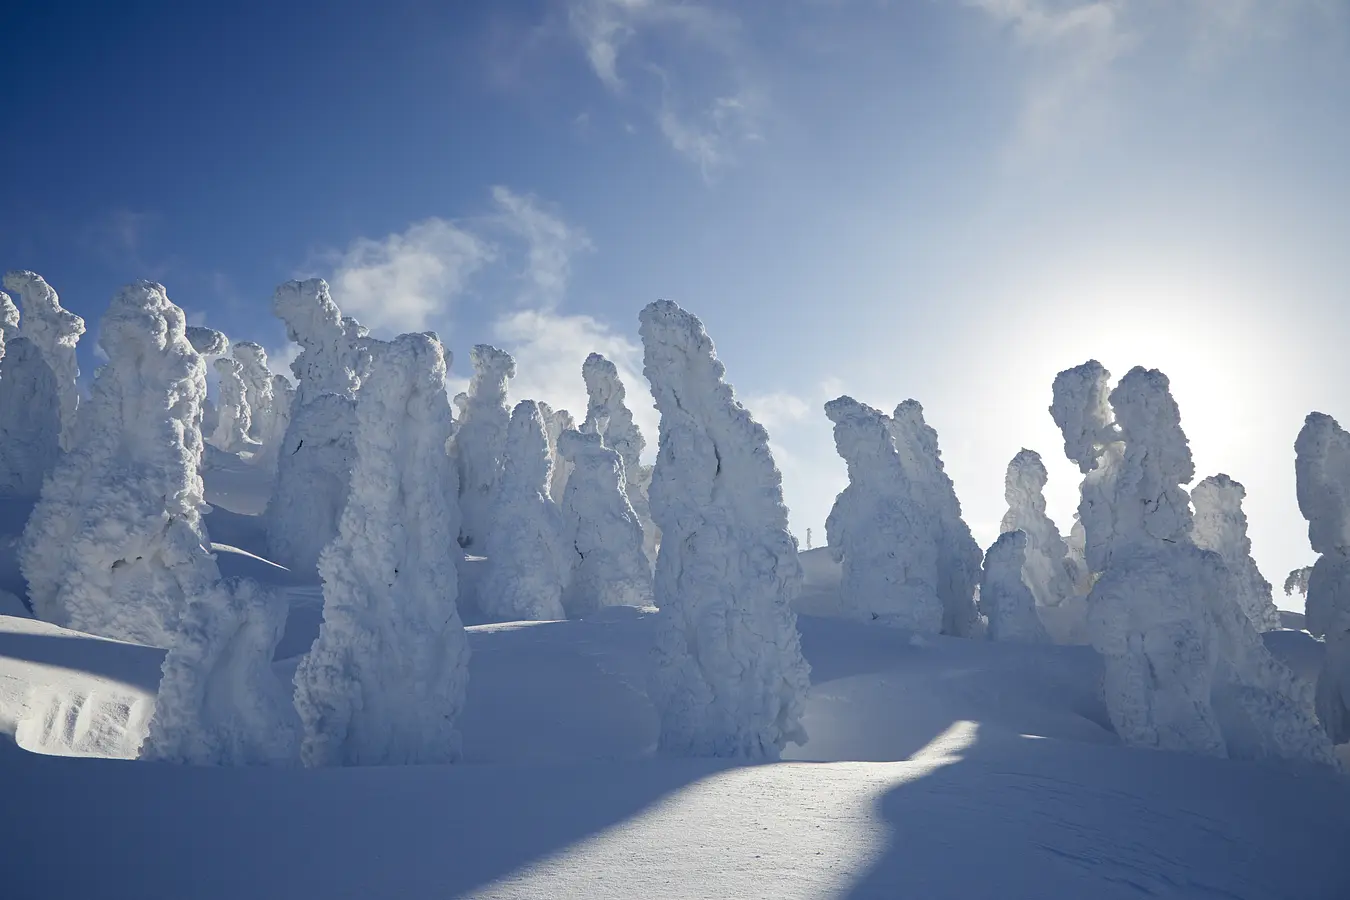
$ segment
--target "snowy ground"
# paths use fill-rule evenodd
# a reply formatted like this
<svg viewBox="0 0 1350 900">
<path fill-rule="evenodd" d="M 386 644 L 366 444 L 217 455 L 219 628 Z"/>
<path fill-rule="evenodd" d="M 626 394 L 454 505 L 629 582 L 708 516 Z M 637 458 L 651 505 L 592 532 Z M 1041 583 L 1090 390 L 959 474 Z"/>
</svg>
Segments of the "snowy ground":
<svg viewBox="0 0 1350 900">
<path fill-rule="evenodd" d="M 914 640 L 903 632 L 814 615 L 802 616 L 803 650 L 814 671 L 806 721 L 812 740 L 779 764 L 739 768 L 712 761 L 653 759 L 657 720 L 646 696 L 653 619 L 650 611 L 616 609 L 583 621 L 474 626 L 463 766 L 385 769 L 201 769 L 72 756 L 131 757 L 152 711 L 162 651 L 78 634 L 21 617 L 0 615 L 0 734 L 0 776 L 5 798 L 0 827 L 2 897 L 158 898 L 515 897 L 546 898 L 724 897 L 1107 898 L 1123 897 L 1350 898 L 1350 780 L 1119 747 L 1098 697 L 1099 664 L 1088 647 L 1018 647 L 941 638 Z M 211 480 L 209 522 L 224 574 L 245 574 L 287 588 L 293 608 L 276 666 L 287 676 L 316 633 L 321 595 L 313 576 L 289 572 L 262 559 L 247 471 Z M 818 550 L 805 556 L 810 587 L 802 609 L 829 613 L 830 565 Z M 1276 632 L 1271 649 L 1302 668 L 1316 667 L 1318 644 L 1300 632 Z M 0 509 L 0 523 L 23 520 L 21 511 Z M 0 589 L 13 589 L 0 565 Z"/>
</svg>

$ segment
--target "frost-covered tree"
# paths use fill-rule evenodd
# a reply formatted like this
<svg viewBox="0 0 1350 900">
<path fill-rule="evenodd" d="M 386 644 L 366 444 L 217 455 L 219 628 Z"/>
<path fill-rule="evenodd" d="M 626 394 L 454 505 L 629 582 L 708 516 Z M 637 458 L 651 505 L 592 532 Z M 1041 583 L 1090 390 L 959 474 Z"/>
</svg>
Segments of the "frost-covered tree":
<svg viewBox="0 0 1350 900">
<path fill-rule="evenodd" d="M 511 413 L 506 402 L 509 380 L 515 376 L 515 360 L 507 353 L 490 345 L 481 344 L 471 347 L 470 356 L 473 373 L 452 446 L 452 453 L 457 463 L 460 482 L 460 506 L 463 518 L 460 540 L 463 546 L 479 554 L 486 544 L 491 525 L 496 486 L 502 470 L 504 452 Z"/>
<path fill-rule="evenodd" d="M 1049 636 L 1038 615 L 1036 597 L 1024 581 L 1029 543 L 1027 533 L 1021 530 L 1004 531 L 985 556 L 980 593 L 980 608 L 988 620 L 987 638 L 996 641 L 1034 643 L 1049 642 Z"/>
<path fill-rule="evenodd" d="M 1193 540 L 1198 547 L 1215 552 L 1221 557 L 1232 575 L 1238 592 L 1234 597 L 1259 633 L 1281 628 L 1278 610 L 1273 601 L 1271 585 L 1261 574 L 1251 554 L 1251 543 L 1247 533 L 1247 518 L 1241 505 L 1246 493 L 1243 485 L 1224 474 L 1206 477 L 1192 488 L 1191 497 L 1194 505 Z"/>
<path fill-rule="evenodd" d="M 337 537 L 324 551 L 319 567 L 324 584 L 324 617 L 317 640 L 295 675 L 295 705 L 304 726 L 300 757 L 307 766 L 432 764 L 456 761 L 461 750 L 457 721 L 465 699 L 469 649 L 457 607 L 456 537 L 459 531 L 456 474 L 445 449 L 452 420 L 445 391 L 446 353 L 432 334 L 407 334 L 379 349 L 357 400 L 356 457 L 348 500 Z"/>
<path fill-rule="evenodd" d="M 802 654 L 792 602 L 801 589 L 802 572 L 782 497 L 781 478 L 769 448 L 767 433 L 735 398 L 710 339 L 698 318 L 669 301 L 656 301 L 639 314 L 645 369 L 660 414 L 659 447 L 650 493 L 653 518 L 663 536 L 655 569 L 654 596 L 658 608 L 657 666 L 650 692 L 661 719 L 659 749 L 674 755 L 776 759 L 786 743 L 807 740 L 801 719 L 811 671 Z"/>
<path fill-rule="evenodd" d="M 564 409 L 553 410 L 548 404 L 541 402 L 539 406 L 545 423 L 550 457 L 552 464 L 552 473 L 550 481 L 549 496 L 557 503 L 562 503 L 567 481 L 573 469 L 573 462 L 562 455 L 558 445 L 560 434 L 570 430 L 575 430 L 575 422 L 569 411 Z"/>
<path fill-rule="evenodd" d="M 588 396 L 587 415 L 580 429 L 584 433 L 595 433 L 600 435 L 605 445 L 617 451 L 623 461 L 626 481 L 625 491 L 644 531 L 644 552 L 654 563 L 660 531 L 653 525 L 648 497 L 652 473 L 640 460 L 647 444 L 626 403 L 626 390 L 619 376 L 617 366 L 599 353 L 591 353 L 583 363 L 582 373 Z"/>
<path fill-rule="evenodd" d="M 249 436 L 251 424 L 251 412 L 247 390 L 242 374 L 242 365 L 234 359 L 226 357 L 214 359 L 213 365 L 218 377 L 219 391 L 219 401 L 217 405 L 217 423 L 209 441 L 214 446 L 227 453 L 236 453 L 256 450 L 258 445 Z"/>
<path fill-rule="evenodd" d="M 1306 566 L 1297 569 L 1291 570 L 1287 576 L 1283 586 L 1285 596 L 1291 596 L 1297 593 L 1306 600 L 1309 580 L 1313 566 Z"/>
<path fill-rule="evenodd" d="M 228 352 L 230 345 L 228 337 L 222 332 L 202 326 L 188 325 L 185 331 L 189 342 L 206 363 Z M 217 407 L 208 396 L 203 402 L 203 417 L 202 430 L 204 438 L 210 443 L 219 423 L 219 415 Z"/>
<path fill-rule="evenodd" d="M 943 605 L 943 634 L 966 637 L 977 635 L 981 627 L 974 597 L 979 580 L 982 552 L 962 517 L 960 504 L 952 482 L 945 472 L 940 453 L 937 433 L 925 421 L 921 404 L 911 398 L 898 405 L 890 422 L 890 431 L 915 500 L 922 506 L 930 535 L 936 546 L 937 560 L 937 591 Z"/>
<path fill-rule="evenodd" d="M 1084 364 L 1058 373 L 1053 384 L 1053 402 L 1049 410 L 1053 419 L 1063 434 L 1066 457 L 1078 465 L 1085 477 L 1080 488 L 1080 501 L 1077 520 L 1070 536 L 1070 553 L 1081 558 L 1089 573 L 1097 574 L 1104 570 L 1114 520 L 1108 493 L 1125 448 L 1113 423 L 1113 415 L 1108 398 L 1110 387 L 1110 374 L 1098 361 L 1090 360 Z M 1073 550 L 1081 535 L 1081 552 Z"/>
<path fill-rule="evenodd" d="M 270 371 L 265 349 L 255 342 L 241 341 L 232 346 L 232 356 L 240 365 L 239 375 L 243 382 L 250 412 L 250 419 L 247 435 L 251 440 L 264 445 L 266 436 L 276 430 L 272 421 L 275 417 L 273 375 Z"/>
<path fill-rule="evenodd" d="M 171 641 L 189 589 L 217 578 L 201 519 L 203 487 L 199 469 L 203 446 L 200 430 L 201 406 L 206 390 L 204 365 L 186 338 L 184 312 L 168 300 L 163 286 L 143 281 L 125 287 L 115 296 L 100 326 L 99 344 L 109 359 L 97 374 L 70 451 L 58 461 L 25 530 L 19 559 L 36 613 L 48 621 L 95 634 L 164 647 Z"/>
<path fill-rule="evenodd" d="M 328 285 L 322 278 L 303 281 L 289 281 L 279 286 L 274 293 L 273 310 L 286 326 L 288 338 L 302 348 L 290 365 L 297 381 L 296 403 L 301 407 L 326 392 L 352 399 L 360 386 L 362 374 L 370 368 L 370 352 L 365 330 L 355 320 L 345 319 L 331 298 Z"/>
<path fill-rule="evenodd" d="M 487 571 L 478 593 L 479 606 L 484 613 L 498 621 L 563 619 L 565 615 L 562 598 L 576 552 L 565 540 L 563 518 L 548 494 L 551 472 L 544 423 L 537 402 L 526 400 L 516 404 L 509 421 L 502 471 L 494 492 L 491 523 L 486 543 Z"/>
<path fill-rule="evenodd" d="M 36 499 L 41 491 L 43 480 L 53 467 L 60 453 L 60 397 L 56 376 L 33 341 L 19 334 L 19 312 L 8 295 L 0 291 L 0 498 Z"/>
<path fill-rule="evenodd" d="M 39 275 L 30 271 L 11 271 L 3 277 L 4 288 L 18 293 L 23 312 L 18 335 L 30 340 L 53 371 L 58 389 L 59 413 L 61 423 L 60 446 L 62 450 L 70 450 L 80 398 L 77 382 L 79 372 L 75 349 L 85 330 L 85 320 L 61 307 L 56 291 Z"/>
<path fill-rule="evenodd" d="M 560 433 L 558 448 L 562 459 L 574 466 L 561 506 L 565 540 L 563 546 L 573 549 L 573 565 L 569 585 L 563 595 L 564 609 L 570 618 L 580 617 L 608 606 L 647 606 L 652 604 L 651 568 L 643 549 L 643 530 L 625 494 L 622 459 L 615 450 L 604 446 L 600 435 L 567 430 Z"/>
<path fill-rule="evenodd" d="M 298 760 L 299 722 L 285 684 L 272 671 L 273 656 L 284 631 L 288 607 L 284 596 L 249 579 L 233 579 L 212 585 L 201 583 L 191 594 L 164 662 L 154 713 L 139 753 L 141 759 L 191 765 L 234 766 L 287 764 Z"/>
<path fill-rule="evenodd" d="M 925 508 L 916 499 L 917 493 L 906 472 L 890 434 L 888 418 L 882 412 L 844 395 L 825 404 L 826 415 L 834 424 L 835 446 L 847 465 L 849 484 L 837 497 L 825 525 L 830 556 L 842 565 L 840 599 L 846 611 L 863 620 L 879 619 L 922 633 L 938 634 L 943 628 L 944 608 L 938 593 L 937 549 Z"/>
<path fill-rule="evenodd" d="M 1350 742 L 1350 436 L 1332 417 L 1315 412 L 1308 415 L 1295 443 L 1298 503 L 1306 520 L 1312 549 L 1320 555 L 1306 578 L 1305 624 L 1309 632 L 1325 639 L 1326 649 L 1316 688 L 1316 704 L 1319 718 L 1334 744 Z"/>
</svg>

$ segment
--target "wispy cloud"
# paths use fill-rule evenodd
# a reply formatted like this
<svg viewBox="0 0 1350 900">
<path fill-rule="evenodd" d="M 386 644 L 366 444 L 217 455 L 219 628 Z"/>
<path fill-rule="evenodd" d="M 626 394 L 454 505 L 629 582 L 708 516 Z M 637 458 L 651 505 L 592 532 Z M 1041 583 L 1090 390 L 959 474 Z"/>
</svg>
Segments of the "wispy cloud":
<svg viewBox="0 0 1350 900">
<path fill-rule="evenodd" d="M 124 277 L 139 278 L 162 281 L 171 268 L 171 260 L 155 260 L 150 258 L 149 237 L 161 218 L 155 213 L 126 209 L 118 209 L 107 213 L 88 223 L 78 233 L 77 244 L 87 252 L 115 270 Z"/>
</svg>

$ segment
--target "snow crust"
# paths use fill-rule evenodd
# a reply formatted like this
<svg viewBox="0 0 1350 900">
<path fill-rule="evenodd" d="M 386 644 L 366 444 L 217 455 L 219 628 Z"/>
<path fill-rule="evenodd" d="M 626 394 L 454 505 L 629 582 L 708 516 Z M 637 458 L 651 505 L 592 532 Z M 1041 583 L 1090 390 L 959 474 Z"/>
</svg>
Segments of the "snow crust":
<svg viewBox="0 0 1350 900">
<path fill-rule="evenodd" d="M 656 301 L 640 312 L 640 332 L 644 347 L 644 367 L 660 416 L 659 448 L 650 493 L 652 515 L 663 536 L 655 569 L 654 596 L 658 608 L 657 668 L 649 690 L 661 720 L 659 748 L 670 755 L 776 759 L 788 742 L 806 742 L 802 717 L 810 670 L 802 655 L 796 619 L 790 605 L 801 588 L 802 572 L 782 499 L 781 476 L 772 459 L 767 433 L 735 398 L 710 339 L 699 319 L 670 301 Z"/>
<path fill-rule="evenodd" d="M 455 469 L 445 450 L 452 418 L 445 390 L 446 354 L 435 334 L 407 334 L 380 348 L 356 404 L 356 450 L 350 494 L 335 541 L 325 549 L 318 565 L 324 584 L 323 620 L 317 640 L 295 674 L 295 705 L 304 726 L 300 757 L 306 766 L 428 764 L 454 762 L 462 750 L 458 725 L 467 686 L 469 650 L 458 611 L 457 538 L 460 527 Z"/>
<path fill-rule="evenodd" d="M 479 607 L 494 621 L 565 619 L 563 594 L 577 552 L 567 543 L 563 518 L 549 495 L 551 468 L 544 422 L 537 401 L 525 400 L 517 404 L 511 414 L 502 455 L 502 469 L 493 494 L 490 526 L 485 544 L 488 571 L 478 590 Z"/>
<path fill-rule="evenodd" d="M 644 552 L 654 564 L 660 534 L 652 521 L 648 496 L 651 482 L 651 469 L 642 464 L 641 458 L 647 444 L 626 403 L 626 389 L 619 376 L 617 366 L 599 353 L 591 353 L 583 363 L 582 373 L 588 396 L 587 415 L 580 429 L 584 433 L 599 433 L 605 445 L 617 451 L 623 461 L 625 476 L 625 491 L 644 532 Z"/>
<path fill-rule="evenodd" d="M 1217 553 L 1232 574 L 1237 592 L 1235 599 L 1259 633 L 1281 628 L 1278 610 L 1273 601 L 1271 584 L 1263 577 L 1251 555 L 1251 542 L 1247 533 L 1247 518 L 1242 507 L 1246 487 L 1223 473 L 1204 478 L 1191 489 L 1191 496 L 1194 506 L 1193 542 L 1199 547 Z"/>
<path fill-rule="evenodd" d="M 88 633 L 167 647 L 191 586 L 215 580 L 202 521 L 203 487 L 199 469 L 203 446 L 200 430 L 201 405 L 206 392 L 204 365 L 186 338 L 184 312 L 168 300 L 163 286 L 142 280 L 124 288 L 115 296 L 100 326 L 99 343 L 109 360 L 97 375 L 70 450 L 58 462 L 26 527 L 19 559 L 35 611 L 43 619 Z"/>
<path fill-rule="evenodd" d="M 77 382 L 79 372 L 75 349 L 85 330 L 85 320 L 61 307 L 57 293 L 39 274 L 29 271 L 11 271 L 4 276 L 3 286 L 19 295 L 23 311 L 18 334 L 32 341 L 54 373 L 57 382 L 61 425 L 60 444 L 62 450 L 69 450 L 72 445 L 77 412 L 80 400 Z"/>
<path fill-rule="evenodd" d="M 985 555 L 980 594 L 980 608 L 988 620 L 987 636 L 990 640 L 1029 643 L 1047 643 L 1050 637 L 1038 616 L 1036 598 L 1024 580 L 1029 542 L 1026 532 L 1019 530 L 1003 532 Z"/>
<path fill-rule="evenodd" d="M 825 403 L 826 416 L 834 423 L 835 446 L 848 467 L 849 484 L 837 497 L 825 524 L 830 556 L 843 565 L 839 599 L 846 613 L 864 620 L 877 619 L 922 633 L 937 634 L 943 629 L 944 607 L 938 592 L 938 548 L 925 510 L 916 500 L 917 490 L 910 480 L 891 436 L 887 415 L 846 395 Z"/>
<path fill-rule="evenodd" d="M 562 598 L 568 617 L 581 617 L 610 606 L 648 606 L 652 604 L 651 568 L 643 548 L 643 530 L 625 492 L 623 461 L 616 450 L 604 446 L 600 435 L 567 430 L 561 433 L 557 446 L 562 459 L 574 467 L 561 506 L 566 542 L 574 552 L 570 582 Z"/>
<path fill-rule="evenodd" d="M 500 476 L 511 414 L 506 401 L 509 382 L 516 374 L 515 360 L 504 351 L 486 344 L 471 347 L 470 356 L 473 372 L 458 425 L 454 432 L 453 455 L 458 466 L 460 490 L 460 506 L 463 518 L 460 542 L 466 548 L 481 550 L 486 544 L 493 515 L 492 507 L 497 481 Z"/>
</svg>

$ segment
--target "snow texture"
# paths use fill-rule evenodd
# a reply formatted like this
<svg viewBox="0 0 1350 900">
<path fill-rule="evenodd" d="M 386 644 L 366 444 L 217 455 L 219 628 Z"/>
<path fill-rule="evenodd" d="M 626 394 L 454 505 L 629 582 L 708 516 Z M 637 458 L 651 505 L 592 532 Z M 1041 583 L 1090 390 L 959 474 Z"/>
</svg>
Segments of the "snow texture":
<svg viewBox="0 0 1350 900">
<path fill-rule="evenodd" d="M 5 341 L 18 335 L 20 316 L 19 311 L 8 294 L 0 290 L 0 357 L 3 357 Z"/>
<path fill-rule="evenodd" d="M 272 671 L 272 659 L 286 623 L 287 604 L 284 596 L 249 579 L 233 579 L 212 585 L 198 584 L 191 595 L 164 663 L 153 717 L 139 755 L 141 759 L 191 765 L 227 766 L 288 764 L 298 760 L 299 723 L 286 686 Z"/>
<path fill-rule="evenodd" d="M 982 552 L 962 517 L 960 504 L 951 479 L 945 474 L 938 443 L 938 435 L 925 421 L 921 404 L 911 398 L 898 404 L 890 421 L 890 432 L 910 483 L 914 501 L 922 507 L 927 529 L 936 545 L 937 563 L 937 593 L 943 604 L 943 633 L 960 637 L 978 636 L 981 626 L 974 596 L 979 581 Z"/>
<path fill-rule="evenodd" d="M 550 481 L 549 496 L 557 503 L 562 504 L 567 481 L 570 476 L 574 466 L 573 462 L 561 455 L 558 445 L 560 435 L 567 431 L 576 429 L 575 421 L 570 412 L 564 409 L 553 410 L 548 404 L 540 402 L 539 407 L 545 423 L 550 458 L 552 463 L 552 473 Z"/>
<path fill-rule="evenodd" d="M 654 596 L 658 608 L 657 668 L 649 691 L 661 719 L 659 749 L 672 755 L 777 759 L 787 742 L 806 743 L 802 719 L 810 669 L 802 655 L 796 619 L 790 605 L 801 589 L 802 571 L 782 497 L 781 477 L 770 452 L 767 432 L 736 399 L 701 321 L 670 301 L 656 301 L 639 314 L 645 369 L 660 416 L 659 446 L 650 495 L 652 515 L 663 536 L 655 569 Z"/>
<path fill-rule="evenodd" d="M 303 349 L 290 366 L 297 380 L 296 403 L 301 407 L 327 392 L 352 399 L 360 386 L 362 374 L 370 368 L 370 354 L 365 329 L 353 320 L 343 318 L 337 305 L 332 301 L 327 283 L 322 279 L 315 278 L 304 281 L 289 281 L 276 288 L 273 303 L 274 313 L 285 323 L 289 339 Z"/>
<path fill-rule="evenodd" d="M 184 606 L 186 590 L 217 578 L 202 524 L 203 486 L 199 471 L 203 447 L 200 430 L 201 404 L 206 392 L 204 365 L 186 338 L 184 312 L 168 300 L 163 286 L 141 280 L 117 293 L 100 325 L 99 344 L 109 358 L 96 377 L 72 447 L 58 462 L 25 529 L 20 561 L 38 617 L 85 632 L 167 647 Z"/>
<path fill-rule="evenodd" d="M 207 327 L 188 325 L 185 330 L 189 342 L 197 353 L 204 357 L 222 357 L 230 351 L 230 341 L 224 333 Z"/>
<path fill-rule="evenodd" d="M 558 449 L 562 459 L 574 467 L 561 506 L 566 542 L 574 552 L 570 583 L 562 598 L 567 615 L 575 619 L 609 606 L 649 606 L 652 602 L 651 568 L 643 549 L 643 530 L 625 493 L 623 462 L 617 451 L 604 446 L 600 436 L 566 429 L 559 437 Z"/>
<path fill-rule="evenodd" d="M 218 376 L 219 390 L 216 427 L 209 440 L 212 445 L 227 453 L 236 453 L 255 450 L 258 445 L 249 438 L 251 423 L 251 413 L 246 386 L 242 376 L 243 366 L 232 358 L 222 357 L 214 360 L 213 365 Z"/>
<path fill-rule="evenodd" d="M 274 489 L 265 516 L 267 544 L 271 559 L 294 570 L 312 572 L 323 549 L 337 536 L 339 520 L 347 503 L 355 452 L 356 404 L 351 398 L 327 392 L 295 410 L 287 426 L 279 452 Z"/>
<path fill-rule="evenodd" d="M 485 547 L 489 567 L 478 594 L 479 607 L 495 621 L 554 620 L 566 617 L 562 599 L 576 552 L 566 541 L 562 516 L 548 494 L 551 473 L 545 426 L 537 402 L 526 400 L 516 404 L 509 421 L 501 474 L 494 493 L 491 524 Z"/>
<path fill-rule="evenodd" d="M 838 495 L 825 525 L 830 555 L 843 566 L 839 596 L 845 612 L 863 620 L 878 620 L 921 633 L 938 634 L 943 628 L 944 608 L 938 593 L 938 544 L 933 539 L 925 509 L 916 500 L 916 491 L 899 457 L 885 414 L 846 395 L 824 404 L 826 415 L 834 424 L 835 447 L 848 466 L 849 485 Z"/>
<path fill-rule="evenodd" d="M 587 416 L 580 429 L 584 433 L 599 433 L 605 445 L 619 452 L 625 468 L 626 493 L 644 531 L 644 551 L 654 563 L 659 534 L 652 522 L 648 497 L 652 471 L 640 461 L 647 444 L 626 403 L 626 391 L 614 363 L 598 353 L 591 353 L 583 363 L 582 373 L 588 396 Z"/>
<path fill-rule="evenodd" d="M 356 404 L 356 455 L 349 498 L 336 540 L 325 550 L 318 566 L 324 583 L 323 621 L 317 640 L 295 674 L 295 705 L 304 726 L 300 757 L 306 766 L 431 764 L 457 761 L 461 749 L 458 723 L 468 680 L 468 645 L 458 611 L 456 473 L 445 449 L 452 417 L 445 390 L 446 354 L 435 334 L 405 334 L 379 349 Z"/>
<path fill-rule="evenodd" d="M 1049 636 L 1038 616 L 1036 598 L 1023 580 L 1029 541 L 1026 532 L 1019 530 L 1005 531 L 989 549 L 985 558 L 980 593 L 980 608 L 988 620 L 987 636 L 990 640 L 1029 643 L 1047 643 Z"/>
<path fill-rule="evenodd" d="M 3 357 L 0 361 L 0 497 L 36 499 L 41 491 L 44 479 L 52 470 L 60 454 L 60 392 L 56 376 L 39 349 L 29 338 L 13 335 L 3 347 Z"/>
<path fill-rule="evenodd" d="M 75 347 L 85 331 L 85 320 L 61 307 L 57 293 L 40 275 L 29 271 L 11 271 L 4 276 L 3 286 L 19 295 L 23 311 L 18 334 L 31 340 L 53 371 L 57 382 L 61 425 L 60 444 L 62 450 L 69 450 L 72 444 L 77 411 L 80 399 L 77 383 L 79 372 Z"/>
<path fill-rule="evenodd" d="M 1234 597 L 1259 633 L 1281 628 L 1278 610 L 1272 599 L 1272 586 L 1261 574 L 1251 554 L 1251 542 L 1247 533 L 1247 518 L 1241 505 L 1246 493 L 1243 485 L 1223 473 L 1203 479 L 1190 491 L 1194 506 L 1193 541 L 1198 547 L 1218 553 L 1232 574 L 1238 592 Z"/>
<path fill-rule="evenodd" d="M 478 552 L 486 545 L 493 513 L 492 508 L 496 486 L 503 464 L 502 460 L 511 413 L 506 402 L 509 380 L 515 376 L 515 361 L 507 352 L 485 344 L 471 347 L 470 356 L 473 372 L 459 424 L 454 434 L 453 451 L 460 477 L 460 506 L 463 518 L 461 544 Z"/>
</svg>

